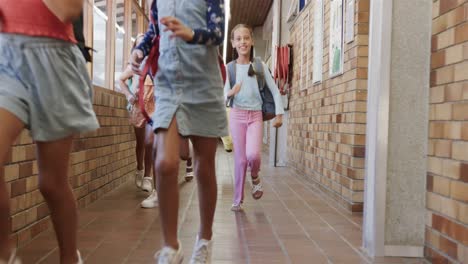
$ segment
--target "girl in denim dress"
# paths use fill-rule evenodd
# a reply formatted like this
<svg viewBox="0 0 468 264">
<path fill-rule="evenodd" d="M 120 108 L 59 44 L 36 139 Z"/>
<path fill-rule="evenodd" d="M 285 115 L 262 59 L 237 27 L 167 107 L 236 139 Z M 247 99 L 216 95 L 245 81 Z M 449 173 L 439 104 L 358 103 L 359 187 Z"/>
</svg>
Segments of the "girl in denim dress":
<svg viewBox="0 0 468 264">
<path fill-rule="evenodd" d="M 143 41 L 132 53 L 132 62 L 135 70 L 138 70 L 139 64 L 151 49 L 154 36 L 160 36 L 160 46 L 159 69 L 154 79 L 157 106 L 153 118 L 153 128 L 156 134 L 155 147 L 156 156 L 155 167 L 157 178 L 157 188 L 164 243 L 164 248 L 155 255 L 159 263 L 181 263 L 183 259 L 182 247 L 177 238 L 177 228 L 179 195 L 178 188 L 179 144 L 182 137 L 189 137 L 193 144 L 195 175 L 198 183 L 201 224 L 190 263 L 210 263 L 212 243 L 212 226 L 216 203 L 217 191 L 215 172 L 215 154 L 217 146 L 217 138 L 228 135 L 221 75 L 217 57 L 218 47 L 224 40 L 224 0 L 155 0 L 151 8 L 154 23 L 151 23 Z"/>
</svg>

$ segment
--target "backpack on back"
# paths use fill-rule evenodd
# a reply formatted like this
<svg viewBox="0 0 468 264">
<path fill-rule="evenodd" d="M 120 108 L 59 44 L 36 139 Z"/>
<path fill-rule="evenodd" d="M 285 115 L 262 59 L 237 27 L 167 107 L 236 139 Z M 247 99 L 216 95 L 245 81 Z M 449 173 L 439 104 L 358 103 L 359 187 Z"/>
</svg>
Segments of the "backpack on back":
<svg viewBox="0 0 468 264">
<path fill-rule="evenodd" d="M 257 81 L 262 102 L 262 107 L 263 121 L 267 121 L 273 119 L 276 115 L 276 109 L 273 95 L 265 80 L 263 64 L 260 58 L 254 58 L 253 66 L 254 68 Z M 229 82 L 232 89 L 236 83 L 236 61 L 234 60 L 227 64 L 228 72 Z M 229 107 L 232 107 L 234 97 L 229 97 L 226 105 Z"/>
</svg>

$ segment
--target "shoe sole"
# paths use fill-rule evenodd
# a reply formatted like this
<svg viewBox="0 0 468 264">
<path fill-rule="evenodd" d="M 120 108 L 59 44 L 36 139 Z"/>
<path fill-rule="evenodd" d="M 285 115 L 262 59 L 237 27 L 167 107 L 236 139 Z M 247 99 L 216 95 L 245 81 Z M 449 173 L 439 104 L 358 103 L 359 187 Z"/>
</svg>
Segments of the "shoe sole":
<svg viewBox="0 0 468 264">
<path fill-rule="evenodd" d="M 264 192 L 263 191 L 259 191 L 254 194 L 252 194 L 252 196 L 255 200 L 259 200 L 263 195 Z"/>
<path fill-rule="evenodd" d="M 193 180 L 193 176 L 189 177 L 185 177 L 185 181 L 188 182 L 192 181 Z"/>
<path fill-rule="evenodd" d="M 176 264 L 182 264 L 184 259 L 183 255 L 181 259 L 179 262 L 179 263 Z M 159 260 L 157 259 L 155 260 L 159 262 Z"/>
<path fill-rule="evenodd" d="M 231 211 L 235 212 L 239 212 L 243 211 L 243 208 L 241 207 L 235 208 L 231 207 Z"/>
<path fill-rule="evenodd" d="M 159 207 L 158 206 L 158 204 L 154 205 L 156 206 L 150 207 L 141 205 L 141 208 L 146 209 L 151 209 Z"/>
</svg>

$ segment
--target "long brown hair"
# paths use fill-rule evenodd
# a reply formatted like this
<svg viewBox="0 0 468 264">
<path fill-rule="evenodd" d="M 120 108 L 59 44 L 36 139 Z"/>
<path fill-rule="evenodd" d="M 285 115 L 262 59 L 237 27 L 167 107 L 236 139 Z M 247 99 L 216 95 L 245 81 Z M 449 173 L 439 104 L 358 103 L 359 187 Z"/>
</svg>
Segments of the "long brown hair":
<svg viewBox="0 0 468 264">
<path fill-rule="evenodd" d="M 231 34 L 231 41 L 235 41 L 234 40 L 235 31 L 241 28 L 245 28 L 248 29 L 253 40 L 253 28 L 250 26 L 246 24 L 238 24 L 232 29 Z M 249 61 L 250 59 L 250 66 L 248 72 L 248 76 L 250 76 L 250 77 L 256 74 L 256 73 L 252 65 L 252 64 L 254 61 L 254 46 L 252 45 L 251 47 Z M 240 56 L 239 55 L 235 47 L 233 47 L 233 60 L 238 60 L 236 59 Z"/>
</svg>

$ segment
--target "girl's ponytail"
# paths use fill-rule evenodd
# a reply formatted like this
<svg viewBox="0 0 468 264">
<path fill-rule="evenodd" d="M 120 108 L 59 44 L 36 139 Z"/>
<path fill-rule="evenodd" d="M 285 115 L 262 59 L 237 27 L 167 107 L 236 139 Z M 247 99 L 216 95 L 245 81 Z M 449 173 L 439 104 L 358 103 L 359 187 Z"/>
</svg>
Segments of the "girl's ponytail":
<svg viewBox="0 0 468 264">
<path fill-rule="evenodd" d="M 250 52 L 250 65 L 248 71 L 248 76 L 252 77 L 252 75 L 253 77 L 256 73 L 253 66 L 254 60 L 254 54 L 253 56 L 254 51 L 254 47 L 252 45 Z"/>
<path fill-rule="evenodd" d="M 239 56 L 236 49 L 234 47 L 233 50 L 233 60 L 237 60 L 237 59 Z"/>
</svg>

